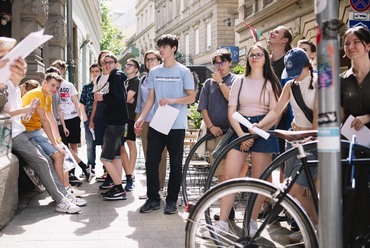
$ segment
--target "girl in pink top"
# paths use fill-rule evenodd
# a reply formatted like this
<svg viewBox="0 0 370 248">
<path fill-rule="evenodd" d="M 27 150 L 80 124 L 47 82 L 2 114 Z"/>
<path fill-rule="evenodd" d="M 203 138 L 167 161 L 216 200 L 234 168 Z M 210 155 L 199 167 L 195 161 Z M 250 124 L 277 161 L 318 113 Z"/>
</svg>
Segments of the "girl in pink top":
<svg viewBox="0 0 370 248">
<path fill-rule="evenodd" d="M 259 122 L 276 104 L 281 92 L 281 87 L 279 81 L 273 71 L 267 50 L 258 44 L 256 44 L 249 49 L 247 56 L 246 71 L 244 77 L 234 82 L 232 86 L 229 99 L 228 116 L 231 124 L 236 133 L 231 141 L 249 133 L 248 129 L 232 118 L 232 116 L 237 110 L 239 89 L 240 89 L 239 104 L 239 113 L 248 118 L 251 123 Z M 252 170 L 250 175 L 254 178 L 259 178 L 261 174 L 267 166 L 272 160 L 273 153 L 277 153 L 279 150 L 278 142 L 276 137 L 271 137 L 267 140 L 260 138 L 245 141 L 228 152 L 226 159 L 224 176 L 226 180 L 239 177 L 240 172 L 250 152 L 251 155 Z M 227 220 L 234 201 L 234 195 L 227 195 L 221 199 L 221 205 L 220 220 L 216 222 L 214 230 L 229 231 Z M 255 205 L 250 226 L 249 234 L 252 238 L 258 229 L 256 220 L 261 206 L 263 202 L 263 198 L 258 198 Z"/>
</svg>

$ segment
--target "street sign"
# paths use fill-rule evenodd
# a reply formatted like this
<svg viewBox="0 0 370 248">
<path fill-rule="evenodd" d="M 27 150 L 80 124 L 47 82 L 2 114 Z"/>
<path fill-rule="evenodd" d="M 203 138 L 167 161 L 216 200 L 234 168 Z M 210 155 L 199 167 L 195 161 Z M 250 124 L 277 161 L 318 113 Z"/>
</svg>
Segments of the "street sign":
<svg viewBox="0 0 370 248">
<path fill-rule="evenodd" d="M 351 0 L 349 1 L 352 8 L 357 11 L 362 12 L 363 12 L 367 11 L 370 7 L 370 0 Z"/>
<path fill-rule="evenodd" d="M 349 20 L 349 28 L 355 27 L 358 26 L 363 26 L 369 29 L 370 31 L 370 21 L 368 20 Z"/>
<path fill-rule="evenodd" d="M 224 48 L 230 51 L 232 57 L 232 61 L 235 62 L 239 62 L 239 47 L 237 46 L 221 46 L 221 48 Z"/>
</svg>

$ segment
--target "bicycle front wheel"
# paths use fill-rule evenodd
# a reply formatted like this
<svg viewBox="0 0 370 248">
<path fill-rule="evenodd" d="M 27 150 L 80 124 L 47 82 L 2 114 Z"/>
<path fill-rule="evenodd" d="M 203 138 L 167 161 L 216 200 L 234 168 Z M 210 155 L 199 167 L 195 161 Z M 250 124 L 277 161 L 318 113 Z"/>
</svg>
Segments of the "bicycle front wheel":
<svg viewBox="0 0 370 248">
<path fill-rule="evenodd" d="M 297 223 L 302 233 L 302 240 L 298 243 L 291 245 L 288 237 L 291 232 L 286 222 L 275 222 L 271 224 L 263 224 L 264 220 L 259 218 L 257 221 L 260 231 L 258 237 L 248 237 L 248 232 L 244 218 L 245 208 L 248 201 L 248 196 L 252 193 L 266 197 L 273 202 L 277 202 L 278 199 L 273 195 L 279 190 L 270 183 L 257 179 L 241 178 L 226 181 L 217 185 L 205 193 L 199 200 L 190 213 L 186 226 L 185 244 L 187 248 L 200 247 L 318 247 L 317 237 L 312 224 L 308 217 L 302 209 L 291 196 L 286 195 L 279 205 L 275 206 L 283 209 L 285 214 L 289 214 Z M 236 200 L 233 206 L 235 213 L 234 219 L 228 221 L 228 230 L 217 230 L 212 217 L 214 213 L 219 213 L 220 209 L 220 198 L 231 194 L 236 195 Z M 210 233 L 207 240 L 204 237 L 206 232 Z"/>
</svg>

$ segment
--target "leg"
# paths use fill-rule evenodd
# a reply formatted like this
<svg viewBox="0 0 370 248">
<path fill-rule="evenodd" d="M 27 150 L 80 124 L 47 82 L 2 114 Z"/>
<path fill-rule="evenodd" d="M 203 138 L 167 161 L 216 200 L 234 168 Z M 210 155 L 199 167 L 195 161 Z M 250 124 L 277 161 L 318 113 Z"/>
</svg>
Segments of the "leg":
<svg viewBox="0 0 370 248">
<path fill-rule="evenodd" d="M 239 175 L 243 164 L 248 154 L 235 149 L 231 149 L 227 154 L 225 164 L 225 172 L 223 173 L 225 181 L 230 179 L 237 178 Z M 225 223 L 228 219 L 229 214 L 233 205 L 235 195 L 234 194 L 232 195 L 228 195 L 222 198 L 221 202 L 220 221 L 225 221 Z"/>
<path fill-rule="evenodd" d="M 32 143 L 29 138 L 25 133 L 21 133 L 12 139 L 13 145 L 13 149 L 17 155 L 21 156 L 25 161 L 35 172 L 39 177 L 48 192 L 55 201 L 59 203 L 67 193 L 61 185 L 59 180 L 53 177 L 52 172 L 49 166 L 48 160 L 45 156 L 41 148 L 36 143 Z M 59 183 L 59 188 L 57 187 Z"/>
<path fill-rule="evenodd" d="M 271 163 L 272 159 L 272 155 L 273 154 L 269 153 L 251 152 L 252 158 L 252 164 L 251 177 L 254 178 L 259 178 L 260 176 L 269 164 Z M 256 220 L 260 211 L 262 205 L 264 201 L 264 197 L 257 197 L 256 202 L 254 205 L 252 215 L 252 220 Z M 271 175 L 268 180 L 269 181 L 271 181 Z"/>
<path fill-rule="evenodd" d="M 177 130 L 171 130 L 166 137 L 166 145 L 169 153 L 170 159 L 170 172 L 168 186 L 168 194 L 165 202 L 177 202 L 179 192 L 181 183 L 182 175 L 182 169 L 183 153 L 185 133 L 185 129 L 179 129 Z"/>
<path fill-rule="evenodd" d="M 165 146 L 165 135 L 158 132 L 152 128 L 149 128 L 147 137 L 148 141 L 147 153 L 146 166 L 147 188 L 147 195 L 149 200 L 159 201 L 160 197 L 158 193 L 159 189 L 159 175 L 158 170 L 160 159 L 161 154 Z"/>
<path fill-rule="evenodd" d="M 84 121 L 85 135 L 87 150 L 87 157 L 88 165 L 90 165 L 92 169 L 95 169 L 96 161 L 95 163 L 96 157 L 96 147 L 95 142 L 93 139 L 91 131 L 89 129 L 89 121 L 86 121 L 85 123 Z"/>
<path fill-rule="evenodd" d="M 159 167 L 159 173 L 160 189 L 163 189 L 165 185 L 166 174 L 167 158 L 167 148 L 165 147 L 162 153 L 160 162 Z"/>
</svg>

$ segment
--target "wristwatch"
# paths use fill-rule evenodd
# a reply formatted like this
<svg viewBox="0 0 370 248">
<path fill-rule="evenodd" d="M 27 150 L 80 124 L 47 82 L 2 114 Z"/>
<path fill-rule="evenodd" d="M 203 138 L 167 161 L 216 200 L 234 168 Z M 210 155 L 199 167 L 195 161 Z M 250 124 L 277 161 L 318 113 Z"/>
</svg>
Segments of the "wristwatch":
<svg viewBox="0 0 370 248">
<path fill-rule="evenodd" d="M 217 84 L 220 86 L 225 82 L 221 81 L 222 82 Z"/>
</svg>

